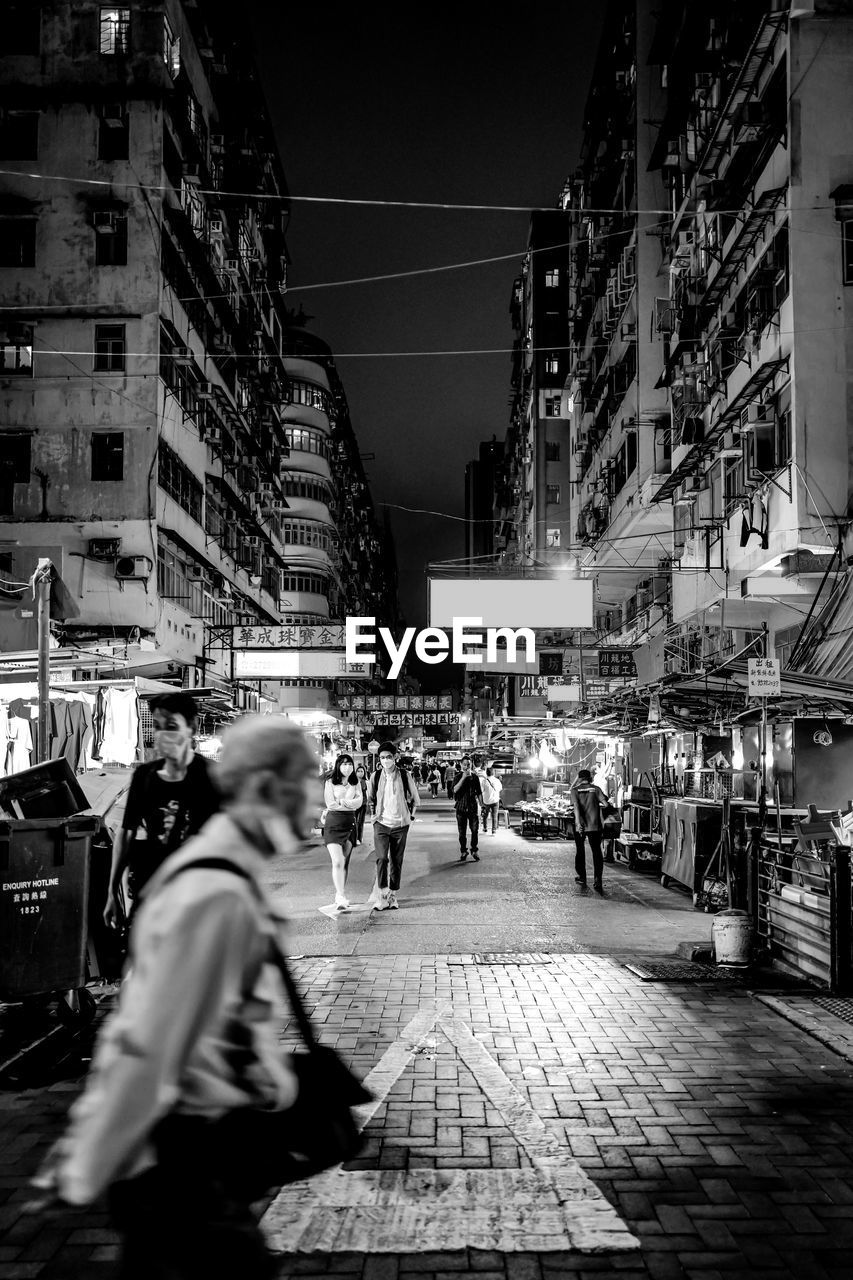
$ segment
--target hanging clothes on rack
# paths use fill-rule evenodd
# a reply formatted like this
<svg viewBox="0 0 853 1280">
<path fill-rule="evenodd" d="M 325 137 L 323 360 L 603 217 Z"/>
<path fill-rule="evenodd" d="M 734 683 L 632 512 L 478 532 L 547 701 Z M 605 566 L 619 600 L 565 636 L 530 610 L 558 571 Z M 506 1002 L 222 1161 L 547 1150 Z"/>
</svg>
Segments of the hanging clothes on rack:
<svg viewBox="0 0 853 1280">
<path fill-rule="evenodd" d="M 9 705 L 8 749 L 6 760 L 6 772 L 10 774 L 19 772 L 30 767 L 37 758 L 37 723 L 33 722 L 32 711 L 37 712 L 37 706 L 18 698 Z"/>
<path fill-rule="evenodd" d="M 103 763 L 135 764 L 138 756 L 139 720 L 137 706 L 137 696 L 135 688 L 110 688 L 103 692 L 104 722 L 103 738 L 100 750 L 100 758 Z"/>
</svg>

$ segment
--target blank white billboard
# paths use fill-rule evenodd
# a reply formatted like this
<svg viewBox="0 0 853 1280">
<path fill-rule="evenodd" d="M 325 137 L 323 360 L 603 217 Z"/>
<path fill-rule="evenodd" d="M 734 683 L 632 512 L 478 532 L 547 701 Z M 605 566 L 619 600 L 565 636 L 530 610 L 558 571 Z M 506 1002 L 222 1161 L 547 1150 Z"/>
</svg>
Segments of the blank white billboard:
<svg viewBox="0 0 853 1280">
<path fill-rule="evenodd" d="M 593 582 L 588 580 L 560 576 L 553 579 L 461 578 L 429 578 L 429 626 L 450 629 L 455 619 L 480 618 L 484 627 L 520 627 L 558 629 L 587 628 L 593 626 Z"/>
<path fill-rule="evenodd" d="M 278 649 L 264 650 L 232 650 L 232 679 L 290 679 L 305 678 L 328 679 L 350 679 L 369 678 L 373 671 L 373 663 L 347 664 L 344 651 L 322 650 L 306 651 Z"/>
</svg>

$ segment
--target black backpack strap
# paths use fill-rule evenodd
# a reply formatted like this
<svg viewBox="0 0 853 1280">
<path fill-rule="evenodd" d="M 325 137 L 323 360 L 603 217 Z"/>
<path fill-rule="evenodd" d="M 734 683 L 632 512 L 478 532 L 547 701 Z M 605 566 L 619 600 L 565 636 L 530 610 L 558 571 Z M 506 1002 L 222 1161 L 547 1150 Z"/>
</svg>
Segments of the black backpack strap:
<svg viewBox="0 0 853 1280">
<path fill-rule="evenodd" d="M 273 936 L 271 951 L 271 959 L 279 971 L 300 1033 L 307 1048 L 312 1050 L 317 1044 L 315 1034 L 289 966 L 284 952 Z M 196 869 L 221 870 L 232 873 L 248 883 L 256 899 L 265 907 L 265 903 L 259 894 L 257 886 L 249 873 L 232 861 L 226 858 L 211 856 L 185 864 L 176 870 L 169 878 L 168 883 L 184 872 Z"/>
</svg>

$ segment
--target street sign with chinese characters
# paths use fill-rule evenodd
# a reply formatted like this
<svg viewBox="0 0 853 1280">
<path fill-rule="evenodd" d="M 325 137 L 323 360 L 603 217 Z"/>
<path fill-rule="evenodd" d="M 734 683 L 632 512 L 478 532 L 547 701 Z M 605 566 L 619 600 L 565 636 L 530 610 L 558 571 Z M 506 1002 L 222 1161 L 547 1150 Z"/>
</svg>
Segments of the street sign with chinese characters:
<svg viewBox="0 0 853 1280">
<path fill-rule="evenodd" d="M 319 625 L 272 625 L 234 626 L 232 633 L 232 649 L 237 650 L 310 649 L 328 649 L 344 651 L 345 647 L 345 632 L 343 624 L 332 623 Z"/>
<path fill-rule="evenodd" d="M 748 659 L 748 696 L 756 697 L 781 696 L 781 664 L 779 659 L 763 658 Z"/>
<path fill-rule="evenodd" d="M 598 650 L 598 673 L 600 679 L 617 678 L 631 678 L 637 676 L 636 667 L 632 650 L 620 648 Z"/>
</svg>

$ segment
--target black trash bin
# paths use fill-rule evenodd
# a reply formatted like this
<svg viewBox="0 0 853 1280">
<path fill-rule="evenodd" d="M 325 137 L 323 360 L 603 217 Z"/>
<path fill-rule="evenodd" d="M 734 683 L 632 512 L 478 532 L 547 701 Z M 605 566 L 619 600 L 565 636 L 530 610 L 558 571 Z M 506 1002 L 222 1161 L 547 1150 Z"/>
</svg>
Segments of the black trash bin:
<svg viewBox="0 0 853 1280">
<path fill-rule="evenodd" d="M 84 988 L 87 977 L 88 910 L 91 843 L 100 821 L 90 814 L 58 818 L 0 819 L 0 1000 L 14 1002 L 38 995 Z"/>
</svg>

